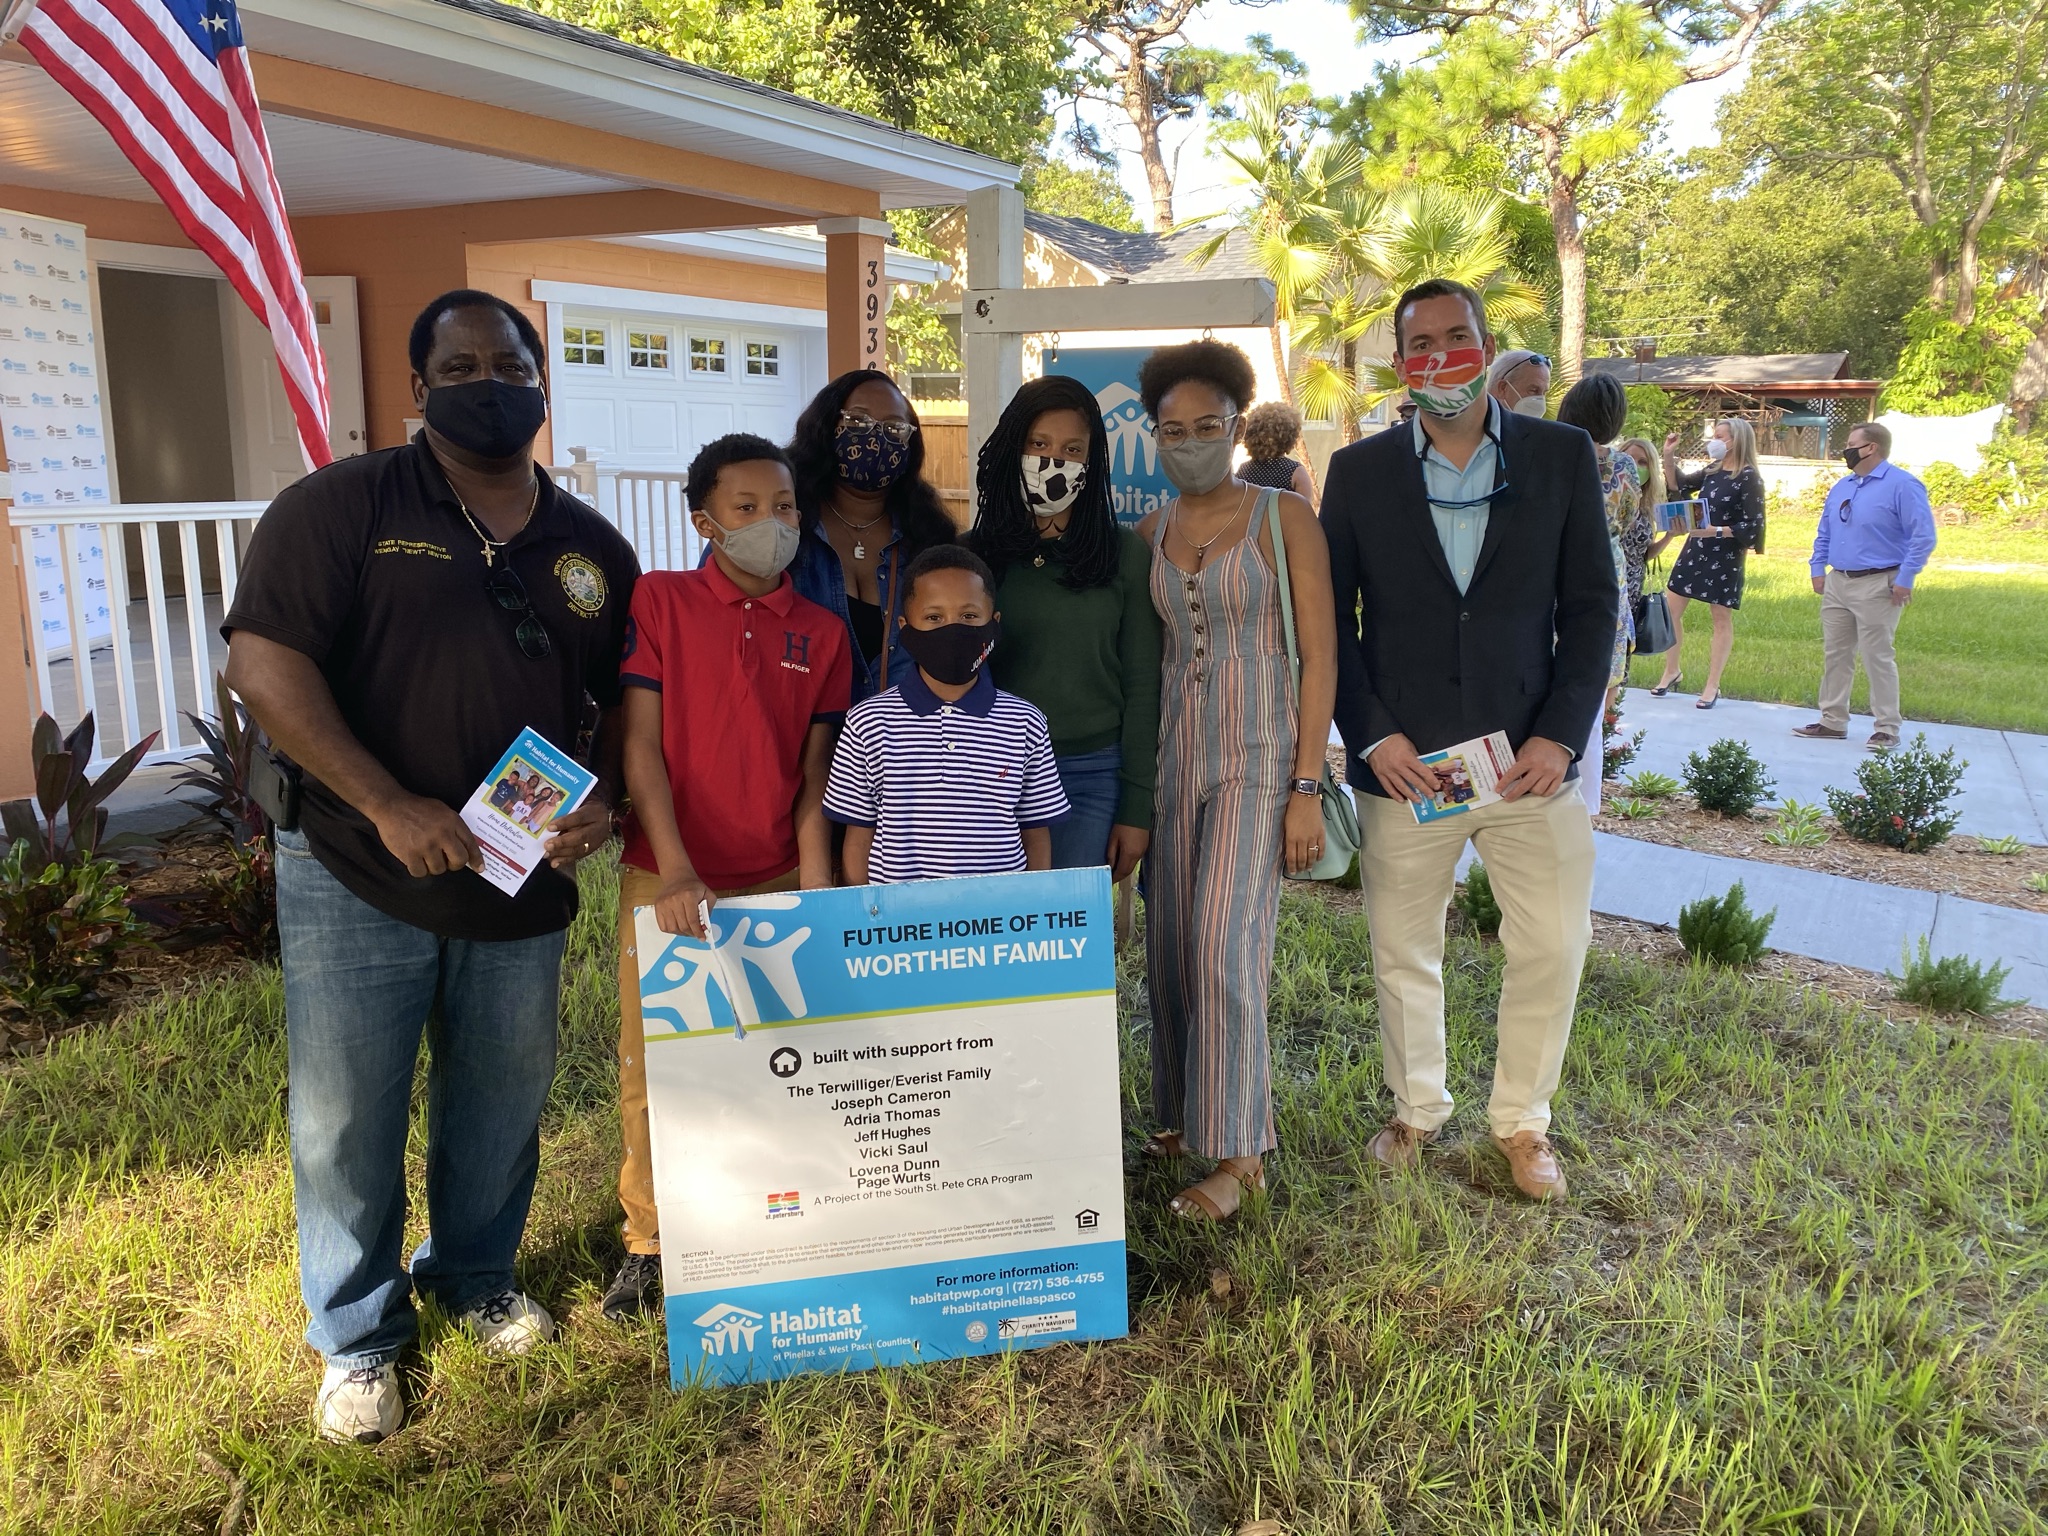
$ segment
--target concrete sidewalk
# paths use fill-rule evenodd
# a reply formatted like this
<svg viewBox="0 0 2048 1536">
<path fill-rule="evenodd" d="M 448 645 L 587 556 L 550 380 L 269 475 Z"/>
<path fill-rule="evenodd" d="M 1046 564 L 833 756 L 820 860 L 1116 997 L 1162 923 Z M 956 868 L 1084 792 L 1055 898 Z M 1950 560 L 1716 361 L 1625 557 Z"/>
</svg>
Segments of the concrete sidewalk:
<svg viewBox="0 0 2048 1536">
<path fill-rule="evenodd" d="M 1853 716 L 1846 741 L 1813 741 L 1792 736 L 1793 727 L 1819 719 L 1815 709 L 1722 698 L 1712 710 L 1697 710 L 1694 695 L 1674 693 L 1660 699 L 1632 685 L 1623 699 L 1623 732 L 1647 731 L 1630 773 L 1647 768 L 1681 778 L 1686 756 L 1728 736 L 1745 741 L 1776 779 L 1776 795 L 1825 806 L 1825 788 L 1855 789 L 1857 767 L 1867 757 L 1863 744 L 1871 728 L 1869 716 Z M 1960 833 L 1983 837 L 2014 836 L 2032 844 L 2048 844 L 2048 736 L 1971 727 L 1907 721 L 1901 739 L 1908 745 L 1922 731 L 1935 752 L 1952 746 L 1968 764 L 1956 802 Z"/>
</svg>

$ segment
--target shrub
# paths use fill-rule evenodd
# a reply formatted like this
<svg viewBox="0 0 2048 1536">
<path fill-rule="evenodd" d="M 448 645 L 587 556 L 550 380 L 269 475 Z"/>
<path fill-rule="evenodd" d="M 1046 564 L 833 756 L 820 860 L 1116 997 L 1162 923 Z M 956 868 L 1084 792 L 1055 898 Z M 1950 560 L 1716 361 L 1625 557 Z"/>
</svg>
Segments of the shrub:
<svg viewBox="0 0 2048 1536">
<path fill-rule="evenodd" d="M 1995 963 L 1988 967 L 1959 954 L 1932 960 L 1929 941 L 1924 934 L 1918 941 L 1917 953 L 1902 951 L 1902 975 L 1895 977 L 1899 999 L 1946 1013 L 1993 1014 L 2015 1006 L 2014 1001 L 2000 997 L 2002 987 L 2010 972 L 2007 966 Z"/>
<path fill-rule="evenodd" d="M 1753 961 L 1765 951 L 1765 939 L 1775 920 L 1775 909 L 1759 917 L 1748 909 L 1743 885 L 1739 881 L 1722 897 L 1707 896 L 1682 908 L 1677 929 L 1683 946 L 1696 960 L 1724 966 L 1739 966 Z"/>
<path fill-rule="evenodd" d="M 1618 778 L 1622 770 L 1635 759 L 1647 731 L 1639 729 L 1630 736 L 1618 729 L 1621 716 L 1620 699 L 1625 690 L 1617 690 L 1614 700 L 1604 708 L 1602 724 L 1602 779 Z"/>
<path fill-rule="evenodd" d="M 1905 317 L 1907 343 L 1882 394 L 1882 409 L 1917 415 L 1963 415 L 2003 402 L 2040 317 L 2040 302 L 2029 295 L 2007 299 L 1991 298 L 1980 304 L 1970 326 L 1959 325 L 1942 310 L 1925 300 Z"/>
<path fill-rule="evenodd" d="M 47 1026 L 66 1021 L 102 1000 L 99 987 L 125 947 L 136 940 L 144 927 L 129 909 L 117 866 L 110 860 L 90 859 L 68 864 L 41 860 L 28 839 L 19 839 L 0 860 L 0 1003 L 14 1032 L 32 1037 Z"/>
<path fill-rule="evenodd" d="M 1677 793 L 1681 786 L 1678 780 L 1658 772 L 1646 770 L 1638 772 L 1627 781 L 1625 787 L 1637 798 L 1649 800 L 1659 800 L 1668 798 Z"/>
<path fill-rule="evenodd" d="M 1770 798 L 1775 781 L 1743 742 L 1730 737 L 1715 742 L 1704 754 L 1696 751 L 1689 755 L 1684 766 L 1684 783 L 1701 809 L 1727 817 L 1744 818 L 1762 801 Z"/>
<path fill-rule="evenodd" d="M 2026 876 L 2023 883 L 2029 890 L 2041 894 L 2048 894 L 2048 871 L 2037 871 Z"/>
<path fill-rule="evenodd" d="M 230 861 L 228 868 L 203 872 L 196 903 L 189 895 L 178 900 L 182 912 L 198 905 L 203 919 L 187 935 L 194 943 L 225 935 L 251 956 L 266 957 L 277 951 L 274 842 L 271 823 L 250 789 L 250 764 L 259 747 L 253 721 L 218 673 L 215 678 L 218 716 L 211 720 L 186 714 L 208 749 L 179 776 L 178 785 L 204 790 L 208 796 L 195 823 L 199 830 L 226 839 Z"/>
<path fill-rule="evenodd" d="M 1632 820 L 1657 818 L 1661 813 L 1661 807 L 1656 801 L 1642 798 L 1624 796 L 1613 799 L 1607 807 L 1608 813 L 1622 819 Z"/>
<path fill-rule="evenodd" d="M 1491 888 L 1490 878 L 1482 862 L 1475 860 L 1468 868 L 1465 879 L 1455 898 L 1455 906 L 1475 931 L 1483 935 L 1498 934 L 1501 924 L 1502 916 Z"/>
<path fill-rule="evenodd" d="M 1958 819 L 1948 808 L 1968 761 L 1956 759 L 1953 747 L 1934 755 L 1921 732 L 1910 747 L 1873 753 L 1857 768 L 1858 792 L 1829 788 L 1826 792 L 1831 810 L 1844 831 L 1861 840 L 1910 852 L 1924 852 L 1947 839 Z"/>
<path fill-rule="evenodd" d="M 46 865 L 72 866 L 95 861 L 101 853 L 108 817 L 104 802 L 128 776 L 157 738 L 154 731 L 109 765 L 96 780 L 85 776 L 95 737 L 94 717 L 89 712 L 68 736 L 60 737 L 57 722 L 46 713 L 40 716 L 32 732 L 31 749 L 36 791 L 33 799 L 0 803 L 0 826 L 9 845 L 27 843 L 22 866 L 30 874 L 39 874 Z"/>
<path fill-rule="evenodd" d="M 1823 814 L 1819 806 L 1788 798 L 1782 804 L 1777 826 L 1763 835 L 1766 843 L 1777 847 L 1800 848 L 1821 846 L 1828 841 L 1829 835 L 1823 821 Z"/>
<path fill-rule="evenodd" d="M 2000 856 L 2014 856 L 2024 852 L 2027 845 L 2015 835 L 2007 835 L 1999 837 L 1978 839 L 1980 851 Z"/>
</svg>

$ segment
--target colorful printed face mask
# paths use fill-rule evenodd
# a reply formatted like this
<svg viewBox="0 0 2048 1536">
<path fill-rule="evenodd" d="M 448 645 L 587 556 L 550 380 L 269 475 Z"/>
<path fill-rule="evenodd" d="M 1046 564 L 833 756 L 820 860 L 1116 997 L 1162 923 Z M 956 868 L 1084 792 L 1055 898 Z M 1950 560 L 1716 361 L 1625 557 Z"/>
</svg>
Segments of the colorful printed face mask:
<svg viewBox="0 0 2048 1536">
<path fill-rule="evenodd" d="M 1022 457 L 1022 476 L 1026 502 L 1036 517 L 1045 520 L 1059 516 L 1072 506 L 1087 483 L 1085 464 L 1041 455 L 1027 454 Z"/>
<path fill-rule="evenodd" d="M 1467 347 L 1407 357 L 1401 362 L 1401 376 L 1411 398 L 1420 410 L 1442 418 L 1458 417 L 1485 393 L 1488 366 L 1483 348 Z"/>
</svg>

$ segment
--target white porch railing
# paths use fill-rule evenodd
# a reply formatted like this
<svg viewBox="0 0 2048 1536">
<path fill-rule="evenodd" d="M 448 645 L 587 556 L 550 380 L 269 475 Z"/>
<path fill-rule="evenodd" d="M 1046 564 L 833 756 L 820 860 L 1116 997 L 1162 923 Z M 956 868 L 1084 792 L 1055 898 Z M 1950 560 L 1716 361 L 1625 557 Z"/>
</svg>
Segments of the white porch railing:
<svg viewBox="0 0 2048 1536">
<path fill-rule="evenodd" d="M 160 734 L 144 763 L 179 761 L 205 750 L 183 713 L 210 717 L 218 713 L 213 675 L 226 664 L 226 644 L 217 636 L 220 619 L 233 601 L 243 543 L 267 504 L 255 501 L 10 509 L 10 522 L 20 569 L 34 576 L 29 529 L 56 527 L 65 587 L 66 646 L 48 644 L 35 580 L 30 580 L 25 618 L 34 691 L 39 705 L 67 730 L 89 711 L 96 715 L 93 772 L 153 730 Z M 91 636 L 91 609 L 78 556 L 83 529 L 95 525 L 99 531 L 111 632 Z M 169 594 L 161 533 L 172 528 L 181 594 Z M 140 585 L 131 582 L 126 547 L 130 527 L 139 532 Z M 202 548 L 215 552 L 218 590 L 209 592 Z"/>
<path fill-rule="evenodd" d="M 687 476 L 682 472 L 614 468 L 585 460 L 549 469 L 559 485 L 580 497 L 620 529 L 634 547 L 643 570 L 681 570 L 696 567 L 702 555 L 703 541 L 691 526 L 685 495 Z"/>
</svg>

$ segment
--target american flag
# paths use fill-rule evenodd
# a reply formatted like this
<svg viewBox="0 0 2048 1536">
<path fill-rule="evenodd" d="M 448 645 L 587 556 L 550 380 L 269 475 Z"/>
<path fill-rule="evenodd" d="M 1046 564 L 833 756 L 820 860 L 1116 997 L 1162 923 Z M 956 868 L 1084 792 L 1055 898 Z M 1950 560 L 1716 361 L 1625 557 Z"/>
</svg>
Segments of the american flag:
<svg viewBox="0 0 2048 1536">
<path fill-rule="evenodd" d="M 234 0 L 30 0 L 25 26 L 19 0 L 8 20 L 33 58 L 99 121 L 173 214 L 189 238 L 212 259 L 270 332 L 308 469 L 330 462 L 327 381 L 313 313 L 273 166 Z"/>
</svg>

